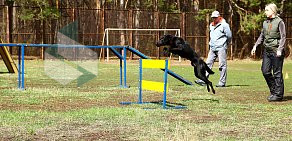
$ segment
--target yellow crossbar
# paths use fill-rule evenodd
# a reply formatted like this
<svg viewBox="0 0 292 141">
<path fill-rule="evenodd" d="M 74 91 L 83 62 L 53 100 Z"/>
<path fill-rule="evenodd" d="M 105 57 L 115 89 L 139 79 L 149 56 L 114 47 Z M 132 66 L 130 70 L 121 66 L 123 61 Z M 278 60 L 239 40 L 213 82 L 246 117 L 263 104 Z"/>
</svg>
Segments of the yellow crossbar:
<svg viewBox="0 0 292 141">
<path fill-rule="evenodd" d="M 165 69 L 165 60 L 157 60 L 143 59 L 142 62 L 142 68 L 156 68 Z M 170 64 L 169 62 L 168 65 L 168 69 L 170 65 Z"/>
<path fill-rule="evenodd" d="M 159 82 L 144 80 L 142 80 L 142 89 L 149 90 L 157 91 L 160 92 L 164 92 L 164 84 L 163 82 Z M 167 86 L 166 90 L 168 93 L 168 83 Z"/>
</svg>

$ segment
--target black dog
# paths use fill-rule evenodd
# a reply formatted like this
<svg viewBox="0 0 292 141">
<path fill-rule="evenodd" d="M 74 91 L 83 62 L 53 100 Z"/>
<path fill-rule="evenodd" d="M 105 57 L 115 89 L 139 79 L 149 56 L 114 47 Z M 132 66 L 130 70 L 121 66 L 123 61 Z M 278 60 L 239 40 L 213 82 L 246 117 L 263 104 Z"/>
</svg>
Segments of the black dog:
<svg viewBox="0 0 292 141">
<path fill-rule="evenodd" d="M 156 44 L 157 48 L 158 47 L 167 45 L 170 48 L 164 47 L 164 49 L 163 49 L 165 54 L 169 55 L 171 53 L 178 55 L 191 61 L 191 64 L 194 68 L 194 73 L 196 77 L 200 79 L 206 83 L 208 92 L 210 92 L 210 90 L 209 85 L 211 88 L 213 93 L 215 94 L 215 90 L 214 89 L 211 80 L 210 82 L 206 76 L 206 72 L 208 72 L 210 74 L 214 74 L 214 73 L 207 65 L 198 55 L 182 38 L 171 35 L 163 35 Z"/>
</svg>

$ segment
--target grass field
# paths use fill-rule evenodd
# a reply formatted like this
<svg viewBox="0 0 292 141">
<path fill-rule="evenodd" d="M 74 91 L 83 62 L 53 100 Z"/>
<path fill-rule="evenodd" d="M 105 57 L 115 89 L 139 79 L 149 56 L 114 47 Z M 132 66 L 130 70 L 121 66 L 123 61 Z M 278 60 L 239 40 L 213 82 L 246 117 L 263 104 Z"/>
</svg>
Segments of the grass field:
<svg viewBox="0 0 292 141">
<path fill-rule="evenodd" d="M 17 74 L 0 73 L 0 140 L 166 140 L 281 140 L 292 140 L 292 61 L 285 59 L 283 74 L 288 74 L 289 78 L 285 80 L 285 96 L 283 102 L 271 103 L 266 101 L 269 93 L 260 69 L 261 61 L 252 61 L 248 60 L 228 62 L 228 73 L 227 88 L 215 88 L 217 94 L 208 93 L 206 87 L 196 85 L 188 86 L 169 76 L 170 88 L 167 99 L 169 105 L 183 105 L 188 107 L 182 110 L 165 110 L 161 108 L 162 93 L 147 91 L 143 91 L 143 99 L 153 103 L 142 105 L 120 105 L 119 103 L 125 101 L 137 101 L 138 89 L 138 61 L 128 61 L 128 84 L 131 88 L 119 88 L 119 68 L 118 61 L 105 62 L 98 63 L 98 76 L 80 87 L 76 86 L 76 80 L 64 86 L 46 76 L 44 72 L 44 62 L 39 60 L 27 60 L 25 70 L 25 91 L 17 90 Z M 172 61 L 171 70 L 192 81 L 196 80 L 193 75 L 193 71 L 189 63 Z M 144 71 L 143 77 L 148 80 L 162 81 L 163 71 L 148 69 Z M 214 69 L 215 75 L 209 77 L 215 86 L 219 78 L 218 68 L 216 63 Z M 0 62 L 0 72 L 6 72 L 4 64 Z"/>
</svg>

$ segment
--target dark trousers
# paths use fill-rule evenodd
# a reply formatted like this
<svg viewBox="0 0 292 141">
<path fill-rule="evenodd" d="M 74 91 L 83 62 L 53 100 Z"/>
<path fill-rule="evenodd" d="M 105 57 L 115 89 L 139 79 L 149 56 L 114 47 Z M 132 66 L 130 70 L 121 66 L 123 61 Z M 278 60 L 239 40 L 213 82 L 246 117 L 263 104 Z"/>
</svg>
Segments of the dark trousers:
<svg viewBox="0 0 292 141">
<path fill-rule="evenodd" d="M 270 90 L 271 95 L 274 95 L 278 97 L 283 97 L 284 93 L 284 84 L 282 71 L 284 59 L 284 55 L 283 55 L 280 57 L 276 57 L 276 54 L 277 53 L 264 51 L 263 54 L 262 68 L 261 68 L 263 75 Z"/>
</svg>

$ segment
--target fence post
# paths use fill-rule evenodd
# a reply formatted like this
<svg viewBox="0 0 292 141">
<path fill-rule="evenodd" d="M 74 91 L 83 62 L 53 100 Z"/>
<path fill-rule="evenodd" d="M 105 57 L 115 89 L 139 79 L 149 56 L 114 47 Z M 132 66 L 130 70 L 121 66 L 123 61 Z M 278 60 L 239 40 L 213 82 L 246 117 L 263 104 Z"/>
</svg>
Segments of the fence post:
<svg viewBox="0 0 292 141">
<path fill-rule="evenodd" d="M 157 29 L 159 29 L 159 13 L 160 12 L 156 11 L 154 13 L 154 27 Z M 156 52 L 157 54 L 156 58 L 160 59 L 160 51 L 158 47 Z M 156 42 L 158 40 L 160 35 L 159 32 L 160 31 L 157 31 L 158 33 L 156 37 Z"/>
<path fill-rule="evenodd" d="M 206 29 L 205 33 L 206 35 L 205 50 L 206 51 L 205 54 L 206 58 L 208 56 L 209 48 L 209 39 L 210 41 L 209 36 L 209 14 L 206 14 L 206 20 L 205 18 L 206 24 Z"/>
<path fill-rule="evenodd" d="M 46 33 L 45 32 L 45 25 L 46 23 L 43 19 L 42 22 L 42 39 L 41 43 L 43 44 L 46 43 L 45 38 L 46 34 L 45 36 Z M 40 57 L 43 61 L 44 59 L 44 47 L 41 47 L 41 49 L 40 53 L 41 57 Z"/>
<path fill-rule="evenodd" d="M 13 38 L 12 34 L 13 30 L 13 9 L 14 1 L 6 1 L 7 7 L 7 20 L 8 18 L 7 23 L 7 40 L 10 44 L 11 43 L 13 42 Z M 13 54 L 12 46 L 11 48 L 10 46 L 9 50 L 11 54 Z"/>
<path fill-rule="evenodd" d="M 101 8 L 100 16 L 101 16 L 100 20 L 101 24 L 100 22 L 101 26 L 100 24 L 100 29 L 102 33 L 103 36 L 105 33 L 104 34 L 105 30 L 105 13 L 104 4 L 102 10 Z M 103 62 L 105 59 L 105 50 L 106 49 L 102 48 L 100 50 Z M 104 41 L 102 41 L 102 45 L 104 45 Z"/>
<path fill-rule="evenodd" d="M 233 37 L 231 40 L 231 46 L 230 44 L 231 51 L 230 55 L 231 53 L 231 59 L 232 61 L 234 56 L 233 53 Z M 230 19 L 230 27 L 232 32 L 233 27 L 233 23 L 232 20 L 233 18 L 233 14 L 231 14 Z"/>
<path fill-rule="evenodd" d="M 186 16 L 185 12 L 182 12 L 181 15 L 181 26 L 180 24 L 181 28 L 181 38 L 185 39 L 186 41 L 186 34 L 185 30 Z"/>
<path fill-rule="evenodd" d="M 130 29 L 132 29 L 133 29 L 133 10 L 132 9 L 128 11 L 128 16 L 129 14 L 128 20 L 128 24 Z M 133 32 L 130 30 L 129 33 L 129 45 L 133 47 Z M 130 60 L 134 59 L 133 58 L 133 54 L 134 53 L 130 52 Z"/>
</svg>

